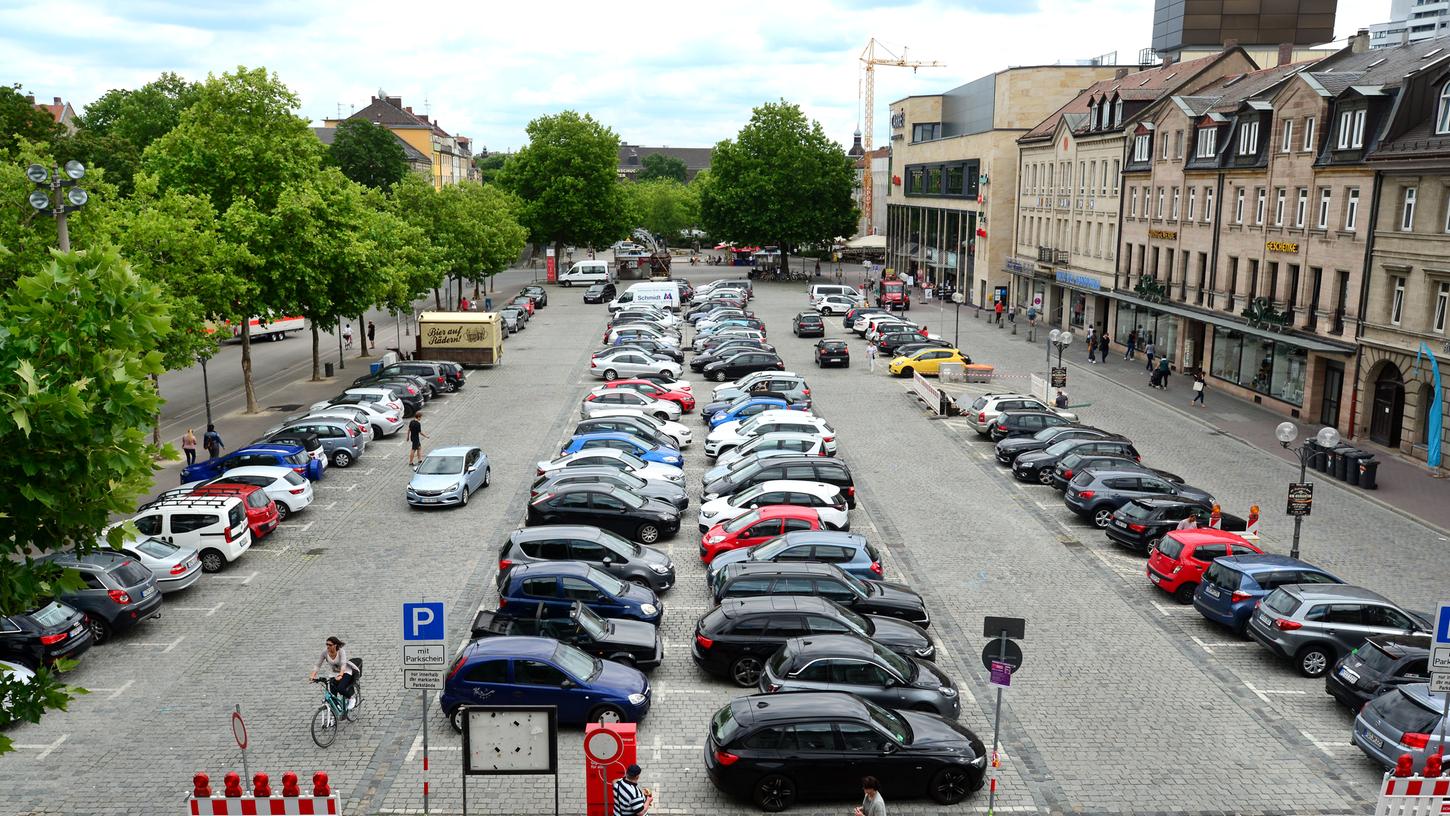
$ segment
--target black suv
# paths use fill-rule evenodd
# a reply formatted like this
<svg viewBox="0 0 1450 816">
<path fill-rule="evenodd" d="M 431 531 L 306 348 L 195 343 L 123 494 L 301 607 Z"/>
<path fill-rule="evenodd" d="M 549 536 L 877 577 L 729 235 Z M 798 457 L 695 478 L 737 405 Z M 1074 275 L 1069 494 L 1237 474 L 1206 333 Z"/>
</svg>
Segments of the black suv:
<svg viewBox="0 0 1450 816">
<path fill-rule="evenodd" d="M 825 332 L 824 322 L 820 314 L 811 311 L 798 313 L 793 319 L 792 325 L 794 334 L 799 337 L 823 337 Z"/>
<path fill-rule="evenodd" d="M 1012 474 L 1017 480 L 1051 484 L 1053 470 L 1062 457 L 1074 452 L 1118 456 L 1138 461 L 1141 456 L 1131 441 L 1121 437 L 1079 437 L 1060 440 L 1039 451 L 1029 451 L 1017 457 L 1012 464 Z M 1003 444 L 1017 440 L 1004 440 Z"/>
<path fill-rule="evenodd" d="M 104 643 L 114 633 L 126 631 L 160 612 L 162 599 L 153 574 L 149 569 L 130 556 L 110 550 L 100 550 L 82 554 L 67 552 L 48 555 L 42 559 L 79 573 L 84 583 L 83 588 L 61 592 L 58 599 L 84 613 L 95 644 Z"/>
<path fill-rule="evenodd" d="M 742 351 L 731 356 L 706 365 L 702 372 L 705 377 L 717 382 L 736 380 L 748 374 L 759 371 L 784 370 L 784 363 L 776 353 L 760 351 Z"/>
<path fill-rule="evenodd" d="M 848 506 L 852 508 L 856 506 L 855 486 L 849 468 L 838 459 L 830 457 L 782 456 L 765 458 L 737 470 L 704 486 L 703 496 L 706 501 L 725 495 L 732 495 L 744 487 L 772 480 L 794 480 L 822 482 L 838 486 L 845 496 Z"/>
<path fill-rule="evenodd" d="M 873 615 L 859 615 L 826 598 L 796 595 L 749 597 L 727 600 L 697 621 L 692 656 L 696 664 L 709 674 L 731 680 L 741 686 L 753 687 L 761 674 L 765 661 L 790 638 L 814 635 L 855 633 L 872 639 L 904 657 L 932 660 L 937 652 L 930 636 L 920 627 L 905 621 Z"/>
<path fill-rule="evenodd" d="M 675 582 L 674 566 L 668 555 L 658 549 L 634 543 L 615 534 L 596 527 L 580 525 L 549 525 L 515 530 L 500 549 L 497 582 L 501 586 L 509 569 L 515 565 L 545 561 L 582 561 L 624 580 L 662 592 L 670 588 Z"/>
<path fill-rule="evenodd" d="M 1073 424 L 1071 421 L 1054 412 L 1022 410 L 1002 412 L 992 426 L 989 432 L 990 439 L 995 442 L 1008 438 L 1031 436 L 1046 428 Z"/>
<path fill-rule="evenodd" d="M 611 530 L 635 538 L 642 543 L 649 544 L 677 534 L 680 524 L 680 510 L 670 503 L 640 496 L 631 492 L 599 484 L 576 484 L 542 494 L 532 499 L 527 509 L 526 524 L 530 526 L 587 524 Z"/>
<path fill-rule="evenodd" d="M 43 664 L 49 665 L 62 658 L 76 659 L 93 645 L 91 630 L 86 624 L 86 615 L 59 601 L 50 602 L 29 612 L 0 617 L 0 658 L 17 662 L 31 668 L 36 668 Z"/>
<path fill-rule="evenodd" d="M 815 563 L 738 562 L 729 565 L 719 573 L 710 589 L 716 604 L 734 598 L 779 595 L 804 595 L 828 598 L 859 614 L 879 615 L 904 620 L 926 628 L 931 620 L 920 595 L 905 586 L 858 579 L 833 564 Z"/>
<path fill-rule="evenodd" d="M 1064 494 L 1064 501 L 1068 508 L 1102 530 L 1111 524 L 1112 514 L 1130 500 L 1151 497 L 1178 497 L 1210 508 L 1214 502 L 1212 495 L 1198 488 L 1184 484 L 1174 484 L 1140 468 L 1127 469 L 1106 469 L 1090 470 L 1078 473 L 1069 484 Z"/>
<path fill-rule="evenodd" d="M 457 362 L 424 360 L 412 362 L 428 363 L 438 367 L 446 379 L 446 391 L 455 392 L 463 387 L 466 383 L 466 375 L 463 365 Z"/>
<path fill-rule="evenodd" d="M 1105 438 L 1118 436 L 1107 431 L 1095 427 L 1066 423 L 1043 428 L 1030 435 L 1020 435 L 998 441 L 995 447 L 995 458 L 999 464 L 1011 466 L 1019 456 L 1031 452 L 1044 450 L 1052 445 L 1064 440 L 1078 438 Z"/>
<path fill-rule="evenodd" d="M 1184 498 L 1155 496 L 1129 500 L 1111 514 L 1108 526 L 1104 528 L 1108 538 L 1129 548 L 1148 554 L 1166 533 L 1176 528 L 1183 519 L 1193 515 L 1199 519 L 1199 526 L 1207 526 L 1212 505 Z M 1227 513 L 1221 513 L 1221 529 L 1232 532 L 1243 532 L 1246 528 L 1246 519 Z"/>
<path fill-rule="evenodd" d="M 603 303 L 614 299 L 616 295 L 616 289 L 613 283 L 594 283 L 584 292 L 583 299 L 583 303 Z"/>
<path fill-rule="evenodd" d="M 430 400 L 439 393 L 449 390 L 449 375 L 436 364 L 411 361 L 394 363 L 378 371 L 358 378 L 353 381 L 353 387 L 363 387 L 374 386 L 383 381 L 402 375 L 409 375 L 421 378 L 428 392 L 427 396 Z"/>
<path fill-rule="evenodd" d="M 1419 683 L 1428 683 L 1430 679 L 1429 662 L 1431 643 L 1428 634 L 1411 635 L 1379 635 L 1369 638 L 1358 648 L 1338 661 L 1333 671 L 1325 674 L 1326 691 L 1354 712 L 1358 712 L 1366 702 L 1397 686 Z"/>
</svg>

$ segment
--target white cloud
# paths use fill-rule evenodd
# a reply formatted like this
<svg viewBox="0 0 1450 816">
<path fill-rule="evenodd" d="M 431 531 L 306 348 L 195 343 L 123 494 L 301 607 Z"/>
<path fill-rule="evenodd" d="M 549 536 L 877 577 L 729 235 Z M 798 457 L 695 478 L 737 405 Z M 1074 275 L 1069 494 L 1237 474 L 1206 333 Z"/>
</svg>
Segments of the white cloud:
<svg viewBox="0 0 1450 816">
<path fill-rule="evenodd" d="M 755 105 L 783 97 L 800 104 L 838 140 L 848 144 L 859 117 L 860 51 L 871 36 L 909 57 L 945 62 L 945 69 L 878 69 L 875 106 L 877 143 L 886 136 L 886 103 L 912 93 L 936 93 L 1010 65 L 1065 62 L 1117 51 L 1120 62 L 1131 62 L 1150 39 L 1153 0 L 736 0 L 728 5 L 642 0 L 624 6 L 580 0 L 446 5 L 385 3 L 380 0 L 218 1 L 203 5 L 163 0 L 13 0 L 0 10 L 0 74 L 44 99 L 60 94 L 79 108 L 110 88 L 139 86 L 167 69 L 195 78 L 245 65 L 263 65 L 279 74 L 303 99 L 301 114 L 318 120 L 365 105 L 380 88 L 436 118 L 444 128 L 495 150 L 522 145 L 529 118 L 568 107 L 592 113 L 631 143 L 704 146 L 734 135 Z M 1388 15 L 1384 0 L 1341 0 L 1338 17 L 1339 36 Z"/>
</svg>

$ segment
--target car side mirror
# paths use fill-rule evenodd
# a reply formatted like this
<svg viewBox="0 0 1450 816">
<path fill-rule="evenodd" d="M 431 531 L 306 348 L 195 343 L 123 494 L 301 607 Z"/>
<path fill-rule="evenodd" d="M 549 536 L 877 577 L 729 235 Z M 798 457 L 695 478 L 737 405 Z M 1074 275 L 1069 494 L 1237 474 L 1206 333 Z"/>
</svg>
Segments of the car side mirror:
<svg viewBox="0 0 1450 816">
<path fill-rule="evenodd" d="M 749 509 L 758 509 L 758 504 L 752 503 L 754 504 L 751 504 Z"/>
<path fill-rule="evenodd" d="M 570 679 L 566 678 L 561 681 L 560 686 L 561 689 L 570 689 L 575 687 L 577 685 Z"/>
<path fill-rule="evenodd" d="M 606 556 L 602 558 L 602 563 L 609 564 L 613 563 L 611 557 Z"/>
<path fill-rule="evenodd" d="M 894 753 L 898 750 L 898 746 L 895 742 L 887 741 L 881 746 L 881 752 L 888 755 Z"/>
</svg>

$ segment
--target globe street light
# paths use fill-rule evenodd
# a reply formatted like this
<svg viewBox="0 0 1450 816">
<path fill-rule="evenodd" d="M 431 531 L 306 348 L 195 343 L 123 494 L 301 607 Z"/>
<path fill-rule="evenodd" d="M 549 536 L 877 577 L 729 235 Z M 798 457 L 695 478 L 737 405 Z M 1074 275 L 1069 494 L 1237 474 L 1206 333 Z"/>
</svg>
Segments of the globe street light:
<svg viewBox="0 0 1450 816">
<path fill-rule="evenodd" d="M 1073 342 L 1074 336 L 1071 330 L 1061 330 L 1054 328 L 1049 332 L 1049 339 L 1048 362 L 1051 363 L 1051 348 L 1057 349 L 1057 367 L 1062 367 L 1062 356 L 1063 350 Z"/>
<path fill-rule="evenodd" d="M 1286 421 L 1276 426 L 1275 435 L 1282 447 L 1296 454 L 1300 463 L 1299 479 L 1296 486 L 1291 488 L 1291 499 L 1288 510 L 1294 517 L 1294 529 L 1290 557 L 1298 559 L 1300 552 L 1300 536 L 1303 516 L 1308 514 L 1311 505 L 1307 502 L 1312 500 L 1312 492 L 1308 493 L 1301 511 L 1293 507 L 1294 492 L 1297 485 L 1305 485 L 1307 467 L 1317 455 L 1327 456 L 1329 451 L 1338 446 L 1341 438 L 1336 428 L 1326 426 L 1320 429 L 1313 440 L 1314 447 L 1307 442 L 1296 447 L 1290 445 L 1298 438 L 1298 428 L 1294 423 Z M 1307 490 L 1312 491 L 1312 485 L 1308 485 Z"/>
</svg>

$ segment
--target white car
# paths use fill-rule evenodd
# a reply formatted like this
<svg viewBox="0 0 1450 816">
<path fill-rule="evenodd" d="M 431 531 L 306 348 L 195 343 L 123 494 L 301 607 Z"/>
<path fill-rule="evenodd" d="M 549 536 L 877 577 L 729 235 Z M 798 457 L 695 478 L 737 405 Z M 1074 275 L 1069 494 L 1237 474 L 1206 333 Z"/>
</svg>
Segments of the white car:
<svg viewBox="0 0 1450 816">
<path fill-rule="evenodd" d="M 616 312 L 612 318 L 612 322 L 617 324 L 631 320 L 642 320 L 665 327 L 675 327 L 682 321 L 678 316 L 668 311 L 649 306 L 631 306 Z"/>
<path fill-rule="evenodd" d="M 658 400 L 635 391 L 619 388 L 594 391 L 585 397 L 581 404 L 580 414 L 584 418 L 591 418 L 597 415 L 595 411 L 622 408 L 629 408 L 664 420 L 678 421 L 682 412 L 680 404 L 664 400 Z"/>
<path fill-rule="evenodd" d="M 357 411 L 366 413 L 366 421 L 357 423 L 369 432 L 372 439 L 391 437 L 403 428 L 402 411 L 391 407 L 381 402 L 342 404 L 313 409 L 312 416 L 342 416 L 357 421 Z"/>
<path fill-rule="evenodd" d="M 544 475 L 568 467 L 591 466 L 606 466 L 624 470 L 644 479 L 684 484 L 684 472 L 680 467 L 654 462 L 647 462 L 627 452 L 609 448 L 593 448 L 560 457 L 550 461 L 538 462 L 536 475 Z"/>
<path fill-rule="evenodd" d="M 750 373 L 733 382 L 723 383 L 713 387 L 714 401 L 719 401 L 721 392 L 732 389 L 743 391 L 749 391 L 752 385 L 762 380 L 799 377 L 795 372 L 789 371 L 763 370 Z"/>
<path fill-rule="evenodd" d="M 332 399 L 315 403 L 310 407 L 312 412 L 322 411 L 329 407 L 341 404 L 353 405 L 363 403 L 376 403 L 398 411 L 400 415 L 404 410 L 404 404 L 395 392 L 389 388 L 358 387 L 345 390 L 342 394 Z"/>
<path fill-rule="evenodd" d="M 675 381 L 681 376 L 683 368 L 679 363 L 654 358 L 637 351 L 629 350 L 620 350 L 599 354 L 591 359 L 589 371 L 592 376 L 609 381 L 622 378 L 627 379 L 639 376 L 658 375 Z"/>
<path fill-rule="evenodd" d="M 591 416 L 598 418 L 625 416 L 637 419 L 665 436 L 674 440 L 678 449 L 683 450 L 692 443 L 692 432 L 687 426 L 681 423 L 667 420 L 662 420 L 650 414 L 631 408 L 612 408 L 598 410 Z"/>
<path fill-rule="evenodd" d="M 821 437 L 827 455 L 835 455 L 837 448 L 834 429 L 825 421 L 806 412 L 791 410 L 768 410 L 742 421 L 732 421 L 713 428 L 705 439 L 704 454 L 712 460 L 729 450 L 744 444 L 753 437 L 769 433 L 790 432 L 808 434 Z"/>
<path fill-rule="evenodd" d="M 668 345 L 678 347 L 681 342 L 679 336 L 657 326 L 635 322 L 621 325 L 617 327 L 611 326 L 605 338 L 606 345 L 614 345 L 619 339 L 623 331 L 635 336 L 645 336 L 658 342 Z"/>
<path fill-rule="evenodd" d="M 849 512 L 845 498 L 837 486 L 820 482 L 795 480 L 771 480 L 747 487 L 732 495 L 724 496 L 704 502 L 699 509 L 698 521 L 700 532 L 706 532 L 713 525 L 730 520 L 759 507 L 774 505 L 788 505 L 808 507 L 817 511 L 824 528 L 844 531 L 849 528 Z"/>
<path fill-rule="evenodd" d="M 838 295 L 832 295 L 820 298 L 813 307 L 817 312 L 823 315 L 843 315 L 852 308 L 861 305 L 862 301 Z"/>
<path fill-rule="evenodd" d="M 1006 411 L 1045 411 L 1055 413 L 1072 422 L 1078 421 L 1078 416 L 1074 413 L 1047 405 L 1032 395 L 1013 393 L 1000 393 L 978 396 L 962 414 L 979 436 L 987 436 L 999 416 Z"/>
<path fill-rule="evenodd" d="M 223 481 L 260 486 L 264 493 L 276 503 L 279 515 L 283 519 L 310 506 L 314 500 L 314 492 L 312 482 L 288 467 L 250 465 L 233 468 L 224 472 L 222 476 L 210 481 Z M 207 482 L 195 482 L 182 488 L 194 488 Z"/>
<path fill-rule="evenodd" d="M 825 443 L 822 437 L 814 434 L 793 432 L 773 432 L 755 436 L 745 443 L 718 456 L 715 463 L 716 467 L 727 467 L 745 457 L 755 453 L 779 452 L 801 456 L 826 456 Z"/>
<path fill-rule="evenodd" d="M 877 321 L 864 335 L 867 340 L 874 343 L 878 341 L 883 334 L 905 331 L 918 332 L 921 327 L 914 323 L 907 321 Z"/>
</svg>

